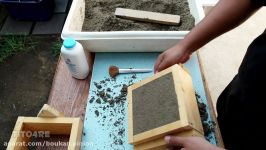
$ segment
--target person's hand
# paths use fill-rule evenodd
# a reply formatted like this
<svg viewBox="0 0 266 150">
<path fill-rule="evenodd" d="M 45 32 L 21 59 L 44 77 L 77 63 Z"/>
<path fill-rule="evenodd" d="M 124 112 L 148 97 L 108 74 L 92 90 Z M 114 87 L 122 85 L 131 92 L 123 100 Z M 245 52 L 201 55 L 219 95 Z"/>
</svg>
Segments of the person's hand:
<svg viewBox="0 0 266 150">
<path fill-rule="evenodd" d="M 215 146 L 211 144 L 204 139 L 199 137 L 184 137 L 170 136 L 166 136 L 165 139 L 166 143 L 167 143 L 172 146 L 173 146 L 174 149 L 187 150 L 222 150 L 224 149 Z"/>
<path fill-rule="evenodd" d="M 154 66 L 154 72 L 156 73 L 169 67 L 175 64 L 184 63 L 190 58 L 191 52 L 184 48 L 182 45 L 178 44 L 173 47 L 167 50 L 161 54 L 159 56 L 156 61 L 155 65 Z"/>
</svg>

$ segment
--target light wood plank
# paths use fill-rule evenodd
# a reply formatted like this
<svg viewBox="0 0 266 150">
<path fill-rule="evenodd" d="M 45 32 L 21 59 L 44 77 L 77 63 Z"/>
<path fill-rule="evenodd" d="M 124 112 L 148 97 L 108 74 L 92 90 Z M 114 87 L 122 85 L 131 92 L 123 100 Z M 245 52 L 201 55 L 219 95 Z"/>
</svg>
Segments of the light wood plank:
<svg viewBox="0 0 266 150">
<path fill-rule="evenodd" d="M 127 19 L 140 21 L 156 23 L 170 25 L 178 25 L 180 22 L 180 16 L 178 15 L 165 14 L 163 13 L 151 12 L 138 10 L 128 9 L 120 8 L 116 8 L 115 15 L 118 17 L 125 18 Z"/>
<path fill-rule="evenodd" d="M 208 83 L 206 81 L 206 77 L 203 71 L 204 68 L 203 67 L 201 61 L 202 63 L 202 59 L 199 55 L 199 52 L 197 52 L 197 55 L 199 59 L 199 63 L 200 69 L 201 72 L 204 85 L 204 88 L 206 92 L 206 97 L 208 104 L 208 106 L 211 116 L 212 119 L 216 125 L 215 124 L 214 130 L 215 136 L 217 140 L 217 146 L 222 147 L 224 147 L 224 145 L 222 137 L 220 130 L 220 128 L 216 117 L 215 110 L 213 103 L 213 101 L 211 97 L 210 92 L 208 85 Z"/>
</svg>

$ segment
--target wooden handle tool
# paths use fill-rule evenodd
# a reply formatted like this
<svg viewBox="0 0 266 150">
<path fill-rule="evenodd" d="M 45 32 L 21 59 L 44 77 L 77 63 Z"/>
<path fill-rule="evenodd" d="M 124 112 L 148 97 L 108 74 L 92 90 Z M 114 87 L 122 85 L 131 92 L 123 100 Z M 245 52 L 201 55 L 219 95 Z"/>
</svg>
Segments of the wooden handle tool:
<svg viewBox="0 0 266 150">
<path fill-rule="evenodd" d="M 150 69 L 137 69 L 131 68 L 125 69 L 121 69 L 116 66 L 110 66 L 109 69 L 109 75 L 114 78 L 116 76 L 121 73 L 144 73 L 151 72 L 154 70 Z"/>
</svg>

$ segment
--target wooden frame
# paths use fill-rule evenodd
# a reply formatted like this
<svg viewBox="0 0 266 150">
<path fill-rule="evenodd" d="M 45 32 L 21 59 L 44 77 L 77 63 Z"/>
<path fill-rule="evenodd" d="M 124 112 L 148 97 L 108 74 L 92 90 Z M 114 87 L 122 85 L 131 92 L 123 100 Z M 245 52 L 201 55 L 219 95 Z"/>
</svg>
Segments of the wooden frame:
<svg viewBox="0 0 266 150">
<path fill-rule="evenodd" d="M 19 143 L 28 142 L 29 142 L 30 138 L 30 137 L 20 133 L 22 133 L 26 131 L 34 132 L 35 131 L 48 131 L 52 136 L 53 134 L 60 135 L 69 135 L 69 141 L 68 150 L 79 150 L 80 148 L 80 144 L 82 132 L 83 125 L 81 119 L 79 118 L 75 118 L 59 117 L 53 118 L 31 117 L 18 117 L 16 124 L 12 133 L 11 138 L 8 145 L 7 150 L 23 150 L 28 149 L 28 147 Z"/>
<path fill-rule="evenodd" d="M 134 146 L 134 150 L 166 150 L 167 148 L 167 144 L 164 139 L 164 137 L 161 137 L 161 138 L 143 143 Z M 172 134 L 174 136 L 180 136 L 184 137 L 191 136 L 203 137 L 203 135 L 195 130 L 193 129 L 191 130 L 189 130 L 178 133 Z"/>
<path fill-rule="evenodd" d="M 159 73 L 158 73 L 151 77 L 145 79 L 140 82 L 128 87 L 128 142 L 131 144 L 136 145 L 161 138 L 168 134 L 174 134 L 179 133 L 183 131 L 195 130 L 202 135 L 204 134 L 201 121 L 194 90 L 192 84 L 192 80 L 188 72 L 178 65 L 173 65 L 173 66 Z M 133 136 L 133 124 L 132 95 L 132 91 L 142 86 L 167 74 L 172 72 L 174 82 L 175 90 L 177 97 L 178 104 L 179 108 L 180 120 L 174 122 L 142 133 Z"/>
</svg>

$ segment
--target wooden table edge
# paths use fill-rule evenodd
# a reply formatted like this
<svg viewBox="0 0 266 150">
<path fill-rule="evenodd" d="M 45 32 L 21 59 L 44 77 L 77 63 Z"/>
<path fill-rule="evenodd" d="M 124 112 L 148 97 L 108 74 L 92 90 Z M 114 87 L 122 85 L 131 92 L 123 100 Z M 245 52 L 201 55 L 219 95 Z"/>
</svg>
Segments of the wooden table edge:
<svg viewBox="0 0 266 150">
<path fill-rule="evenodd" d="M 208 103 L 208 107 L 211 114 L 212 119 L 215 123 L 216 124 L 215 127 L 215 135 L 217 139 L 217 146 L 224 148 L 224 145 L 222 137 L 220 130 L 219 125 L 217 120 L 215 111 L 212 99 L 210 94 L 208 85 L 206 81 L 206 78 L 203 71 L 204 69 L 201 62 L 203 61 L 201 60 L 199 52 L 197 51 L 196 53 L 198 58 L 200 69 L 200 70 L 202 77 L 204 87 L 207 101 Z"/>
</svg>

